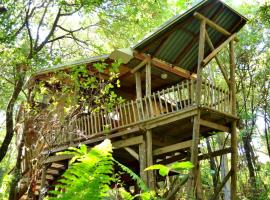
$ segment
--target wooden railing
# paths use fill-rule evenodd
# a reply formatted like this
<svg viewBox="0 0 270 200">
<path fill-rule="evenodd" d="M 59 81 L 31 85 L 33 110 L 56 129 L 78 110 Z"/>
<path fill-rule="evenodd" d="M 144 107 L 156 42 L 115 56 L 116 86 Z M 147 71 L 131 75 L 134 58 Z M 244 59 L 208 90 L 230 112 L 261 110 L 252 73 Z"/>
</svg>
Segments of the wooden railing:
<svg viewBox="0 0 270 200">
<path fill-rule="evenodd" d="M 76 140 L 85 139 L 95 134 L 103 132 L 110 131 L 130 126 L 149 120 L 171 113 L 179 111 L 195 105 L 196 99 L 196 80 L 187 80 L 171 87 L 154 93 L 150 96 L 141 98 L 136 100 L 132 100 L 117 106 L 110 112 L 103 111 L 95 113 L 86 114 L 79 117 L 75 122 L 63 127 L 60 132 L 56 130 L 49 140 L 53 141 L 57 144 Z M 208 82 L 203 82 L 201 90 L 201 101 L 200 106 L 208 107 L 226 113 L 230 113 L 231 103 L 229 92 L 214 85 Z"/>
</svg>

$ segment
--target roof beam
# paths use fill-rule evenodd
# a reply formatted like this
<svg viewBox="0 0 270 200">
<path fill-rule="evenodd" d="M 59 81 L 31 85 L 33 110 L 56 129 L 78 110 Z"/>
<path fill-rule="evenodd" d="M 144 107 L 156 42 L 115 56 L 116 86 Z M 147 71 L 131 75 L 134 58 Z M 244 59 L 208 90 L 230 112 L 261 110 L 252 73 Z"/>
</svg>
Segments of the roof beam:
<svg viewBox="0 0 270 200">
<path fill-rule="evenodd" d="M 233 35 L 233 34 L 229 32 L 224 28 L 217 24 L 213 21 L 208 18 L 197 12 L 195 12 L 194 15 L 194 17 L 200 20 L 205 20 L 207 25 L 211 26 L 210 27 L 223 34 L 226 36 L 230 36 Z M 234 40 L 237 42 L 238 40 L 235 36 Z"/>
<path fill-rule="evenodd" d="M 180 67 L 172 65 L 172 64 L 166 62 L 154 57 L 150 59 L 151 63 L 156 67 L 164 70 L 165 71 L 169 72 L 181 77 L 187 78 L 191 78 L 191 74 L 190 71 L 184 69 Z M 144 59 L 149 58 L 149 56 L 143 53 L 140 53 L 134 52 L 134 57 L 140 60 L 146 60 Z"/>
<path fill-rule="evenodd" d="M 195 17 L 200 20 L 205 20 L 207 25 L 208 25 L 219 32 L 227 36 L 231 36 L 232 34 L 225 29 L 214 22 L 201 14 L 197 12 L 195 12 L 194 14 L 194 18 Z"/>
</svg>

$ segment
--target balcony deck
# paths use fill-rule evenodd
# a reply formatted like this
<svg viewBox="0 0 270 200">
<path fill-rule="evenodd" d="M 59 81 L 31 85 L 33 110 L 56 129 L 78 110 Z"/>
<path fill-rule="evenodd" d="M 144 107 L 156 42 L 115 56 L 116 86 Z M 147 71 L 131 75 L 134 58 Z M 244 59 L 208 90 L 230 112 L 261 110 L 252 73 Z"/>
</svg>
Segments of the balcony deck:
<svg viewBox="0 0 270 200">
<path fill-rule="evenodd" d="M 196 114 L 200 109 L 202 118 L 208 121 L 202 123 L 206 123 L 209 121 L 213 123 L 220 124 L 220 126 L 225 126 L 229 123 L 231 119 L 235 118 L 231 113 L 231 98 L 229 92 L 214 85 L 208 82 L 202 83 L 201 98 L 201 104 L 197 106 L 195 102 L 196 98 L 196 80 L 186 80 L 186 81 L 161 91 L 157 91 L 150 96 L 138 99 L 129 101 L 117 106 L 109 113 L 101 111 L 101 112 L 86 114 L 81 116 L 73 122 L 63 126 L 63 128 L 50 135 L 46 139 L 52 143 L 56 150 L 61 150 L 65 149 L 69 146 L 75 146 L 80 143 L 84 143 L 88 144 L 97 142 L 105 138 L 116 138 L 128 134 L 139 132 L 143 130 L 152 129 L 154 138 L 158 138 L 155 147 L 163 146 L 169 142 L 158 141 L 166 135 L 165 139 L 169 138 L 175 142 L 185 141 L 190 139 L 192 134 L 192 116 Z M 202 136 L 207 136 L 208 132 L 216 130 L 205 127 L 201 128 Z"/>
</svg>

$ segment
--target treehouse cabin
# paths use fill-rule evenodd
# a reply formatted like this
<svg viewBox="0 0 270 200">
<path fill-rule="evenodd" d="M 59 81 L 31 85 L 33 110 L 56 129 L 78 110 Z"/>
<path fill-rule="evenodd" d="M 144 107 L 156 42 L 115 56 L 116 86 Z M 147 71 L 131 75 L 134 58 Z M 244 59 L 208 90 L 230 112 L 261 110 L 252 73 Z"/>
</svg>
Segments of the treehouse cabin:
<svg viewBox="0 0 270 200">
<path fill-rule="evenodd" d="M 90 148 L 107 138 L 111 139 L 114 150 L 112 155 L 122 163 L 138 173 L 151 189 L 155 189 L 156 183 L 160 178 L 152 171 L 144 172 L 145 168 L 154 164 L 163 164 L 167 165 L 176 161 L 190 160 L 195 166 L 192 170 L 188 182 L 191 196 L 195 194 L 196 199 L 203 199 L 203 193 L 200 187 L 200 160 L 231 153 L 231 167 L 211 199 L 215 199 L 226 183 L 230 178 L 231 190 L 231 199 L 237 200 L 236 174 L 237 170 L 237 138 L 236 127 L 238 119 L 236 113 L 234 44 L 238 40 L 236 34 L 246 23 L 247 19 L 219 0 L 208 0 L 202 2 L 184 13 L 171 19 L 147 37 L 131 48 L 114 50 L 111 54 L 87 59 L 38 72 L 31 77 L 28 85 L 30 93 L 33 87 L 38 87 L 40 81 L 51 80 L 56 72 L 68 71 L 83 65 L 89 70 L 89 75 L 95 76 L 93 66 L 97 63 L 107 63 L 107 68 L 99 74 L 99 79 L 109 80 L 109 70 L 115 60 L 121 59 L 122 63 L 119 68 L 120 88 L 115 89 L 116 94 L 122 96 L 125 101 L 121 104 L 114 105 L 110 112 L 101 109 L 97 112 L 90 112 L 79 115 L 75 120 L 45 134 L 42 130 L 36 131 L 33 124 L 26 128 L 31 134 L 27 132 L 25 147 L 22 156 L 22 172 L 24 176 L 21 180 L 21 188 L 30 185 L 34 194 L 41 199 L 48 189 L 53 186 L 61 175 L 68 167 L 68 160 L 72 157 L 67 155 L 56 155 L 57 152 L 65 150 L 71 146 L 75 147 L 83 143 Z M 230 144 L 219 150 L 204 155 L 200 150 L 200 140 L 207 137 L 211 137 L 216 132 L 230 133 Z M 206 65 L 214 59 L 225 84 L 221 87 L 208 77 L 210 73 L 204 70 Z M 217 56 L 222 50 L 230 65 L 226 66 Z M 38 168 L 35 179 L 29 180 L 34 164 Z M 32 141 L 43 141 L 43 145 L 33 146 Z M 42 160 L 41 164 L 37 166 L 37 160 Z M 49 145 L 45 145 L 44 141 L 46 141 Z"/>
</svg>

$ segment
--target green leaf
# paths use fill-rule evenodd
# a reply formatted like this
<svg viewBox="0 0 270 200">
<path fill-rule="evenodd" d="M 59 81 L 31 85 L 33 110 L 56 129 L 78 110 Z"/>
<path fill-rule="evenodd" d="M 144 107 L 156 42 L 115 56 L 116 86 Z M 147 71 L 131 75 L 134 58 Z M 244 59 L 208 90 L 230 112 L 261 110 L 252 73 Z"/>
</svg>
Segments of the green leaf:
<svg viewBox="0 0 270 200">
<path fill-rule="evenodd" d="M 171 168 L 176 170 L 179 169 L 192 169 L 194 166 L 191 162 L 187 161 L 185 162 L 176 162 L 171 165 Z"/>
<path fill-rule="evenodd" d="M 159 170 L 159 174 L 162 176 L 164 176 L 168 175 L 168 174 L 170 170 L 170 168 L 164 165 L 160 164 L 156 164 L 156 165 L 149 166 L 149 167 L 144 170 L 144 171 L 151 170 Z"/>
<path fill-rule="evenodd" d="M 170 170 L 171 169 L 165 166 L 163 166 L 163 167 L 159 169 L 159 174 L 162 176 L 167 176 Z"/>
</svg>

